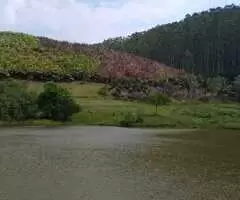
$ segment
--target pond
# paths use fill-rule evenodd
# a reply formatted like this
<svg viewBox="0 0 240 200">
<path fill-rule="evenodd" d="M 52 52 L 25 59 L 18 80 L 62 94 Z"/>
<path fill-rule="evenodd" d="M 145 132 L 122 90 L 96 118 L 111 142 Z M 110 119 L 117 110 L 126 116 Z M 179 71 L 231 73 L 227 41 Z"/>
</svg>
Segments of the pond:
<svg viewBox="0 0 240 200">
<path fill-rule="evenodd" d="M 231 199 L 235 200 L 240 198 L 240 133 L 229 131 L 187 131 L 165 130 L 130 129 L 107 127 L 60 127 L 56 128 L 38 128 L 0 129 L 0 200 L 7 200 L 80 200 L 157 200 L 161 199 L 168 200 L 181 200 L 192 199 L 196 200 L 209 199 L 214 200 Z"/>
</svg>

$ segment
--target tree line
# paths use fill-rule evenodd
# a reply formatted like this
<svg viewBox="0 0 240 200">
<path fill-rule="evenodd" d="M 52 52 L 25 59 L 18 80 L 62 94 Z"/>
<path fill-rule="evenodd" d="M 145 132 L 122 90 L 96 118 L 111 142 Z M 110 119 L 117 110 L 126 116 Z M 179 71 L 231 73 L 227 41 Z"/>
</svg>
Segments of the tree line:
<svg viewBox="0 0 240 200">
<path fill-rule="evenodd" d="M 30 91 L 24 85 L 17 81 L 10 79 L 8 79 L 0 82 L 0 121 L 9 122 L 22 122 L 27 120 L 46 119 L 56 121 L 66 121 L 70 120 L 73 114 L 80 111 L 81 107 L 77 104 L 70 93 L 67 89 L 63 88 L 52 82 L 48 82 L 44 84 L 44 88 L 42 92 L 38 94 Z"/>
<path fill-rule="evenodd" d="M 197 100 L 210 101 L 214 100 L 221 101 L 235 101 L 240 102 L 240 74 L 232 81 L 230 81 L 225 78 L 221 76 L 206 78 L 200 75 L 197 76 L 192 74 L 186 74 L 183 76 L 167 78 L 156 80 L 148 80 L 132 78 L 121 78 L 115 79 L 108 84 L 103 87 L 98 93 L 102 96 L 110 95 L 115 98 L 124 100 L 150 102 L 160 95 L 162 100 L 167 103 L 167 97 L 177 100 Z"/>
<path fill-rule="evenodd" d="M 240 73 L 240 6 L 232 4 L 224 7 L 219 7 L 198 13 L 191 14 L 187 14 L 182 21 L 161 25 L 144 32 L 135 33 L 127 37 L 120 37 L 106 40 L 101 44 L 97 44 L 110 48 L 135 54 L 159 61 L 179 69 L 183 69 L 189 72 L 200 73 L 205 76 L 214 76 L 221 75 L 233 80 L 236 75 Z"/>
</svg>

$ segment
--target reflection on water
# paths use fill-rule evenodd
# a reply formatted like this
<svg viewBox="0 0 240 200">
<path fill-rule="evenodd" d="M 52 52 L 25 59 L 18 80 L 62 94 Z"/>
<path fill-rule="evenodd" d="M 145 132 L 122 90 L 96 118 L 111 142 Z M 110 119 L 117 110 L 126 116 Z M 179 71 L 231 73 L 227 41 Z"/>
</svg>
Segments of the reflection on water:
<svg viewBox="0 0 240 200">
<path fill-rule="evenodd" d="M 205 199 L 214 200 L 230 199 L 237 200 L 240 196 L 240 161 L 239 157 L 240 149 L 240 132 L 195 132 L 155 131 L 136 129 L 128 129 L 97 127 L 75 128 L 29 129 L 8 129 L 0 130 L 0 200 L 47 200 L 51 199 L 64 200 L 91 200 L 153 200 L 163 199 L 168 200 L 190 199 L 199 200 Z"/>
</svg>

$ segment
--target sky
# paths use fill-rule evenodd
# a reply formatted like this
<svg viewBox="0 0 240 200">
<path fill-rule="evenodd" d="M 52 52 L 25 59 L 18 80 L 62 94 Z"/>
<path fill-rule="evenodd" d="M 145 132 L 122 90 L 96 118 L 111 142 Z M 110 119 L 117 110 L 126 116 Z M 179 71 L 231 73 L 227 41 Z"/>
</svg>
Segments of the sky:
<svg viewBox="0 0 240 200">
<path fill-rule="evenodd" d="M 96 43 L 112 37 L 125 36 L 135 32 L 146 30 L 156 25 L 167 23 L 182 19 L 188 13 L 193 13 L 215 7 L 234 3 L 239 4 L 240 0 L 0 0 L 0 31 L 12 31 L 21 32 L 63 40 L 74 42 L 89 43 Z"/>
</svg>

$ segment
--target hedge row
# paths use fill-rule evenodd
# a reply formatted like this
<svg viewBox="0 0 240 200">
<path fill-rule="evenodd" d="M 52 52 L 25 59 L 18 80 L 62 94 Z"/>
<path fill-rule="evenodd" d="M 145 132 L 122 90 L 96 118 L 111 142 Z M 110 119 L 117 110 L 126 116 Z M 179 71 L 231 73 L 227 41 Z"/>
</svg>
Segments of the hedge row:
<svg viewBox="0 0 240 200">
<path fill-rule="evenodd" d="M 110 82 L 112 86 L 120 85 L 125 86 L 129 86 L 136 85 L 142 87 L 146 86 L 150 86 L 154 87 L 163 86 L 165 83 L 161 80 L 150 80 L 138 78 L 114 78 L 103 76 L 102 76 L 96 72 L 90 72 L 77 70 L 69 73 L 59 73 L 55 71 L 48 71 L 36 70 L 32 71 L 18 70 L 13 69 L 7 70 L 0 69 L 0 79 L 12 78 L 17 79 L 23 80 L 40 81 L 46 82 L 47 81 L 61 82 L 82 81 L 100 83 L 109 84 Z"/>
<path fill-rule="evenodd" d="M 85 71 L 78 71 L 70 73 L 63 74 L 47 71 L 49 72 L 36 71 L 30 72 L 32 71 L 24 71 L 12 70 L 8 70 L 6 71 L 0 71 L 0 79 L 12 78 L 17 79 L 23 80 L 40 81 L 46 82 L 47 81 L 62 82 L 81 81 L 91 82 L 100 83 L 104 83 L 106 84 L 111 82 L 111 79 L 107 77 L 103 77 L 93 72 L 94 73 L 89 73 Z"/>
</svg>

